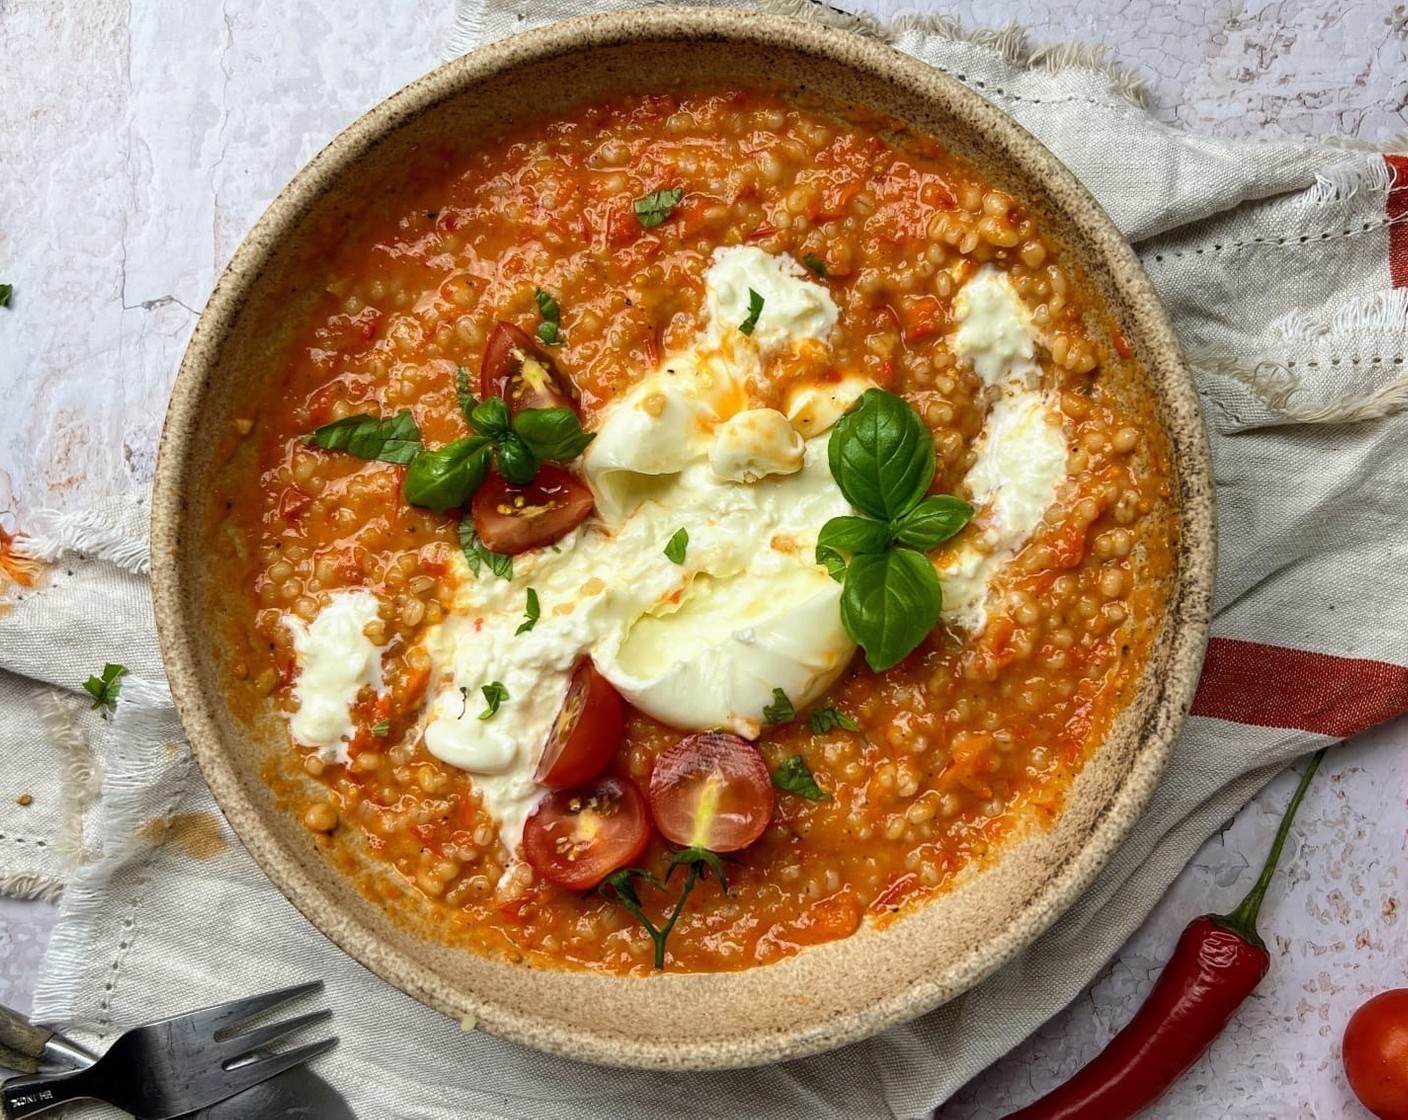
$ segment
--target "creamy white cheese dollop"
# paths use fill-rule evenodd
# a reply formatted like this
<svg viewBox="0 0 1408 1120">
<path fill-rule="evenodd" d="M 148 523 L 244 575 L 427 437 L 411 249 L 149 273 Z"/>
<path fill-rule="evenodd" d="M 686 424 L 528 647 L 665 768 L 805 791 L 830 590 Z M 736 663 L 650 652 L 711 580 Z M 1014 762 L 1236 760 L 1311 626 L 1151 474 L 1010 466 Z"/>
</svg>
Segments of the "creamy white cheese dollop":
<svg viewBox="0 0 1408 1120">
<path fill-rule="evenodd" d="M 298 743 L 319 749 L 325 760 L 347 761 L 346 741 L 352 739 L 356 729 L 349 712 L 363 687 L 382 688 L 381 651 L 363 632 L 367 624 L 378 617 L 377 597 L 363 589 L 335 592 L 310 625 L 294 614 L 285 615 L 285 623 L 291 634 L 300 671 L 292 688 L 299 709 L 289 717 L 290 734 Z"/>
<path fill-rule="evenodd" d="M 973 498 L 977 533 L 943 556 L 937 566 L 944 593 L 945 615 L 970 632 L 978 633 L 986 626 L 989 585 L 1041 522 L 1066 472 L 1068 450 L 1058 408 L 1039 388 L 1040 369 L 1035 362 L 1036 336 L 1028 313 L 1007 278 L 989 266 L 980 269 L 954 297 L 954 316 L 960 323 L 951 340 L 955 352 L 969 359 L 979 377 L 999 391 L 976 445 L 977 459 L 964 480 Z"/>
<path fill-rule="evenodd" d="M 716 249 L 711 267 L 706 271 L 706 312 L 714 335 L 727 337 L 751 316 L 750 289 L 763 299 L 762 309 L 749 337 L 761 353 L 779 350 L 808 339 L 824 342 L 837 322 L 838 310 L 827 289 L 810 279 L 805 269 L 788 254 L 771 254 L 753 245 Z"/>
</svg>

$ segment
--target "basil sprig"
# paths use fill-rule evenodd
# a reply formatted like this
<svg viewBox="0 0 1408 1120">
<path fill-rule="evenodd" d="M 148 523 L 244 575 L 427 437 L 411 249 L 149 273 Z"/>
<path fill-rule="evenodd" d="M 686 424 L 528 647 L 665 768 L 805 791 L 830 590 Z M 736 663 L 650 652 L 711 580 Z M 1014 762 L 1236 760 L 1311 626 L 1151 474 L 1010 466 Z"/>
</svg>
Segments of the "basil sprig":
<svg viewBox="0 0 1408 1120">
<path fill-rule="evenodd" d="M 112 663 L 106 663 L 101 676 L 91 676 L 81 685 L 93 698 L 92 709 L 104 708 L 114 709 L 122 687 L 122 678 L 130 672 L 124 665 Z"/>
<path fill-rule="evenodd" d="M 410 463 L 422 450 L 420 434 L 412 414 L 403 409 L 394 418 L 384 419 L 365 414 L 350 416 L 318 427 L 307 437 L 308 441 L 323 449 L 346 451 L 361 458 L 404 465 Z"/>
<path fill-rule="evenodd" d="M 595 436 L 582 430 L 575 412 L 569 409 L 524 409 L 511 419 L 507 405 L 500 398 L 492 397 L 476 405 L 469 414 L 469 421 L 474 430 L 493 443 L 499 471 L 506 481 L 516 485 L 526 485 L 536 477 L 540 461 L 567 462 L 579 456 Z"/>
<path fill-rule="evenodd" d="M 843 585 L 840 606 L 841 620 L 849 636 L 864 649 L 867 662 L 876 672 L 890 668 L 914 650 L 937 623 L 942 607 L 942 590 L 932 563 L 922 554 L 958 533 L 973 515 L 973 506 L 949 495 L 926 496 L 936 470 L 931 434 L 913 408 L 899 396 L 872 388 L 835 424 L 828 449 L 831 472 L 846 499 L 867 516 L 830 519 L 819 533 L 815 558 Z"/>
</svg>

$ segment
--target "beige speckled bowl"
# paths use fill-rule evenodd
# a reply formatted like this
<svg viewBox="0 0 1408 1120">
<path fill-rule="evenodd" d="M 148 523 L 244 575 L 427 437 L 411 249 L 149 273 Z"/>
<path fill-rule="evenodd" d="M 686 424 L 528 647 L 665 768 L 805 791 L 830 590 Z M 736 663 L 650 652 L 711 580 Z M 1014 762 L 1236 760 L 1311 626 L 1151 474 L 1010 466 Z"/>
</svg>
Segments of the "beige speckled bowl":
<svg viewBox="0 0 1408 1120">
<path fill-rule="evenodd" d="M 582 19 L 495 44 L 433 72 L 367 113 L 315 158 L 269 208 L 225 271 L 198 323 L 177 380 L 161 446 L 154 503 L 153 573 L 162 648 L 179 710 L 204 775 L 239 836 L 276 885 L 333 941 L 389 982 L 449 1015 L 472 1017 L 496 1034 L 571 1057 L 643 1068 L 718 1068 L 792 1058 L 862 1038 L 949 1001 L 999 967 L 1043 931 L 1094 877 L 1129 830 L 1158 781 L 1191 697 L 1205 639 L 1213 561 L 1208 455 L 1195 398 L 1171 328 L 1136 257 L 1095 201 L 1039 143 L 996 109 L 945 75 L 871 40 L 800 22 L 723 10 L 656 10 Z M 394 177 L 411 147 L 451 136 L 457 141 L 519 114 L 546 110 L 625 84 L 649 89 L 683 75 L 803 86 L 874 107 L 933 134 L 1040 215 L 1099 292 L 1148 371 L 1147 385 L 1173 444 L 1180 551 L 1167 614 L 1137 695 L 1072 789 L 1067 808 L 1051 830 L 1014 844 L 996 864 L 882 931 L 869 930 L 742 973 L 618 978 L 572 971 L 534 970 L 438 945 L 394 923 L 329 866 L 298 822 L 278 809 L 258 770 L 270 751 L 288 749 L 279 727 L 265 719 L 247 727 L 230 712 L 211 605 L 226 590 L 212 585 L 200 541 L 220 435 L 276 368 L 309 285 L 311 230 L 339 218 Z"/>
</svg>

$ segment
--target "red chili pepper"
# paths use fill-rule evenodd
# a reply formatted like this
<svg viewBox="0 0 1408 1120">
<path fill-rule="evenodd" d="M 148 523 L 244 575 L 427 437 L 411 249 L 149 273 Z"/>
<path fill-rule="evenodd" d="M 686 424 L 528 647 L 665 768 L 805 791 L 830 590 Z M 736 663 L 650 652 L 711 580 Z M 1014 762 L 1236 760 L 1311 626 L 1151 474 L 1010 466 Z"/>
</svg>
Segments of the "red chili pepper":
<svg viewBox="0 0 1408 1120">
<path fill-rule="evenodd" d="M 1323 756 L 1323 749 L 1310 762 L 1287 808 L 1259 878 L 1241 904 L 1231 914 L 1198 916 L 1185 929 L 1170 959 L 1147 998 L 1128 1025 L 1114 1037 L 1105 1049 L 1065 1084 L 1009 1116 L 1005 1120 L 1128 1120 L 1157 1100 L 1208 1048 L 1269 970 L 1270 956 L 1254 925 L 1296 811 Z"/>
</svg>

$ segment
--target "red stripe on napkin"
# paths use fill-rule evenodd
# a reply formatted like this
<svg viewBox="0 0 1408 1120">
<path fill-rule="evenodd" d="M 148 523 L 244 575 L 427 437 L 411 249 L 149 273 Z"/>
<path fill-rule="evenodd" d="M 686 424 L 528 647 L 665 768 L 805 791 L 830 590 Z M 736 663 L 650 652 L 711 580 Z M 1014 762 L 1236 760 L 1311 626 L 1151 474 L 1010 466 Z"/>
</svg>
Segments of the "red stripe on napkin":
<svg viewBox="0 0 1408 1120">
<path fill-rule="evenodd" d="M 1346 738 L 1408 712 L 1408 668 L 1385 662 L 1337 657 L 1326 654 L 1217 637 L 1210 639 L 1191 713 L 1255 726 L 1298 729 L 1338 739 Z"/>
<path fill-rule="evenodd" d="M 1388 228 L 1389 240 L 1389 257 L 1391 281 L 1394 287 L 1408 287 L 1408 155 L 1384 155 L 1388 167 L 1391 185 L 1387 201 L 1387 215 L 1391 223 Z"/>
</svg>

